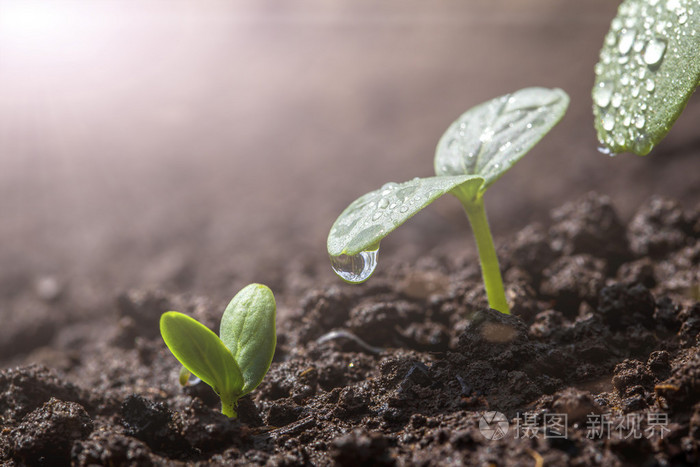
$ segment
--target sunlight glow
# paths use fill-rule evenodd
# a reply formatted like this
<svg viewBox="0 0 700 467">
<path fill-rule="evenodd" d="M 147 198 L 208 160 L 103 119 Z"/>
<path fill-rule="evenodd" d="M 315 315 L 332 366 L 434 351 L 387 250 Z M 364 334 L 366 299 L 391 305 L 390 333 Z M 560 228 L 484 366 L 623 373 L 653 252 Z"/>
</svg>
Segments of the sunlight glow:
<svg viewBox="0 0 700 467">
<path fill-rule="evenodd" d="M 105 11 L 96 11 L 95 3 L 77 2 L 61 2 L 32 0 L 0 0 L 0 50 L 5 58 L 12 58 L 13 63 L 20 57 L 22 62 L 42 61 L 47 58 L 51 61 L 79 58 L 94 51 L 96 38 L 99 43 L 100 31 L 105 25 Z"/>
</svg>

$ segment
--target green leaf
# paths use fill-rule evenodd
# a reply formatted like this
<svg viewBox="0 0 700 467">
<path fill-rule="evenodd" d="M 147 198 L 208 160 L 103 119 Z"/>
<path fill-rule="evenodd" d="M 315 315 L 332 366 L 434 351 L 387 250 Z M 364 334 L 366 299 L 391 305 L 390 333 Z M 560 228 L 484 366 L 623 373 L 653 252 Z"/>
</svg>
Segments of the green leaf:
<svg viewBox="0 0 700 467">
<path fill-rule="evenodd" d="M 178 361 L 193 374 L 209 385 L 220 395 L 239 395 L 243 386 L 243 377 L 233 355 L 216 334 L 193 318 L 178 312 L 171 311 L 163 314 L 160 320 L 160 330 L 164 341 Z"/>
<path fill-rule="evenodd" d="M 568 96 L 563 90 L 534 87 L 520 90 L 491 100 L 470 109 L 453 122 L 441 138 L 437 146 L 434 163 L 436 175 L 459 175 L 468 174 L 481 176 L 486 181 L 479 191 L 480 195 L 538 142 L 555 125 L 561 120 L 568 106 L 569 100 Z"/>
<path fill-rule="evenodd" d="M 368 250 L 375 250 L 382 239 L 418 212 L 443 195 L 453 190 L 476 194 L 483 182 L 483 178 L 472 175 L 461 175 L 442 177 L 418 178 L 400 184 L 388 183 L 379 189 L 364 195 L 356 200 L 342 212 L 331 228 L 327 242 L 328 253 L 332 257 L 343 255 L 356 255 Z"/>
<path fill-rule="evenodd" d="M 243 376 L 244 384 L 241 395 L 247 394 L 258 386 L 269 369 L 274 353 L 276 345 L 276 332 L 275 328 L 276 310 L 276 304 L 272 291 L 266 286 L 259 284 L 250 284 L 244 288 L 231 300 L 222 317 L 220 328 L 221 339 L 231 352 L 239 366 Z"/>
<path fill-rule="evenodd" d="M 628 151 L 640 155 L 646 155 L 666 135 L 686 105 L 693 92 L 700 84 L 700 5 L 697 0 L 627 0 L 621 4 L 606 36 L 600 54 L 600 60 L 594 69 L 596 77 L 592 93 L 595 128 L 600 142 L 613 153 Z"/>
</svg>

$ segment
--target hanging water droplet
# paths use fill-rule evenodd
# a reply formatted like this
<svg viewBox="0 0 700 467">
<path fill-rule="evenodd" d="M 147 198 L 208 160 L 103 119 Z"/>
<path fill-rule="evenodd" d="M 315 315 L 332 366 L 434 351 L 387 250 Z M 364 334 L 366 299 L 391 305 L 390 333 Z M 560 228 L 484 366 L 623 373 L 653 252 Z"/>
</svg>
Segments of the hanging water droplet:
<svg viewBox="0 0 700 467">
<path fill-rule="evenodd" d="M 614 127 L 614 123 L 615 123 L 613 115 L 608 113 L 604 116 L 602 120 L 603 128 L 607 131 L 611 131 Z"/>
<path fill-rule="evenodd" d="M 663 58 L 666 48 L 666 42 L 662 39 L 656 38 L 649 41 L 644 52 L 643 59 L 647 65 L 652 66 L 659 64 Z"/>
<path fill-rule="evenodd" d="M 621 54 L 626 55 L 631 49 L 634 43 L 635 35 L 636 37 L 636 33 L 633 29 L 628 29 L 623 31 L 621 35 L 620 40 L 618 44 L 618 50 Z"/>
<path fill-rule="evenodd" d="M 356 255 L 341 255 L 330 258 L 332 267 L 336 274 L 346 281 L 352 283 L 361 283 L 368 279 L 375 269 L 377 265 L 377 257 L 379 250 L 379 246 L 373 250 L 363 251 Z"/>
<path fill-rule="evenodd" d="M 601 153 L 613 157 L 617 155 L 617 153 L 611 152 L 613 151 L 609 148 L 605 146 L 600 146 L 596 149 Z"/>
<path fill-rule="evenodd" d="M 609 82 L 602 82 L 597 86 L 596 86 L 593 92 L 593 99 L 596 105 L 602 108 L 608 107 L 612 96 L 613 90 L 613 85 Z"/>
</svg>

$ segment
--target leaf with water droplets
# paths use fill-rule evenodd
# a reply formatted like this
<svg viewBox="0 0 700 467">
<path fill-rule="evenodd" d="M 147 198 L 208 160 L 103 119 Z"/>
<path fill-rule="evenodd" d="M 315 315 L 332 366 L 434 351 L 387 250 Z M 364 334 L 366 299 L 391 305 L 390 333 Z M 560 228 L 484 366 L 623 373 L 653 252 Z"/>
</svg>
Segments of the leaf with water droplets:
<svg viewBox="0 0 700 467">
<path fill-rule="evenodd" d="M 568 96 L 563 90 L 532 87 L 502 96 L 474 107 L 459 117 L 447 130 L 438 143 L 434 162 L 436 175 L 457 175 L 468 174 L 482 176 L 485 181 L 478 194 L 483 192 L 525 154 L 555 125 L 561 120 L 568 106 L 569 100 Z"/>
<path fill-rule="evenodd" d="M 628 151 L 640 155 L 648 154 L 656 143 L 664 138 L 686 105 L 693 92 L 700 84 L 700 5 L 697 0 L 626 0 L 621 4 L 606 36 L 600 54 L 600 61 L 595 67 L 596 80 L 592 93 L 595 124 L 599 141 L 613 153 Z"/>
<path fill-rule="evenodd" d="M 343 255 L 357 255 L 364 251 L 375 250 L 382 239 L 418 212 L 445 194 L 455 190 L 475 196 L 483 184 L 484 179 L 476 175 L 460 175 L 418 178 L 400 184 L 388 183 L 379 189 L 361 196 L 342 212 L 331 228 L 327 242 L 328 253 L 332 257 Z"/>
</svg>

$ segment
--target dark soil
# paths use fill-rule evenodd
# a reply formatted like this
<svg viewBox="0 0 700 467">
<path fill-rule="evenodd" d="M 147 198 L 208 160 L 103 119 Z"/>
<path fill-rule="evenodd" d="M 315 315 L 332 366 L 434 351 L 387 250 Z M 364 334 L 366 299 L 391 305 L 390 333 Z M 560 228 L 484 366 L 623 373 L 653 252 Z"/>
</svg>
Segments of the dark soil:
<svg viewBox="0 0 700 467">
<path fill-rule="evenodd" d="M 178 365 L 159 337 L 157 322 L 162 311 L 174 309 L 187 313 L 216 329 L 222 306 L 198 297 L 176 295 L 156 290 L 132 291 L 118 296 L 113 313 L 98 322 L 77 320 L 75 310 L 54 334 L 51 320 L 37 324 L 30 313 L 12 320 L 2 329 L 1 352 L 18 365 L 0 371 L 0 461 L 7 465 L 176 465 L 180 464 L 293 465 L 698 465 L 700 458 L 700 210 L 656 197 L 641 206 L 628 224 L 622 223 L 608 198 L 591 194 L 553 211 L 547 224 L 531 224 L 501 245 L 500 258 L 513 315 L 507 316 L 487 308 L 476 258 L 438 249 L 410 266 L 392 266 L 362 286 L 335 286 L 308 290 L 290 303 L 278 325 L 278 348 L 271 369 L 259 388 L 239 402 L 240 419 L 228 419 L 219 412 L 217 397 L 204 383 L 182 388 L 177 384 Z M 487 440 L 478 427 L 485 411 L 501 411 L 511 423 L 504 439 Z M 595 417 L 610 421 L 610 436 L 591 436 Z M 44 303 L 61 308 L 61 295 L 45 283 Z M 566 436 L 545 422 L 566 415 Z"/>
</svg>

